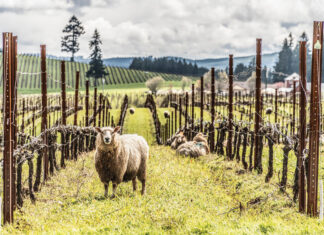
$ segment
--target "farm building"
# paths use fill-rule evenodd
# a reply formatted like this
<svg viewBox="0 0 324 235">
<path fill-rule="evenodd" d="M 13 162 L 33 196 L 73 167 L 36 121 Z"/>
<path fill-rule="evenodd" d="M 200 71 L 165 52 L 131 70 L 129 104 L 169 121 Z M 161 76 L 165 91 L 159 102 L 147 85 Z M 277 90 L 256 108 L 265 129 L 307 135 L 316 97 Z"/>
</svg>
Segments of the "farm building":
<svg viewBox="0 0 324 235">
<path fill-rule="evenodd" d="M 298 86 L 300 78 L 299 74 L 295 73 L 294 73 L 290 75 L 284 79 L 285 87 L 286 88 L 293 88 L 293 83 L 296 82 L 296 86 Z"/>
</svg>

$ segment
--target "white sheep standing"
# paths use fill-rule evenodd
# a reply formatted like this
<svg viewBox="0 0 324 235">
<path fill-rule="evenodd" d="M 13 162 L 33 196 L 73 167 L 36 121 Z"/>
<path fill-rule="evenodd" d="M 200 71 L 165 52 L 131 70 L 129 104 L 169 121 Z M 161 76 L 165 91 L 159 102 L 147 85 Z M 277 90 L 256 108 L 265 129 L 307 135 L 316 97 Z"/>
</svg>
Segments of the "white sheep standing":
<svg viewBox="0 0 324 235">
<path fill-rule="evenodd" d="M 136 191 L 137 185 L 136 177 L 142 184 L 142 195 L 144 195 L 146 190 L 145 184 L 146 182 L 146 166 L 149 155 L 149 147 L 146 141 L 143 137 L 136 134 L 131 134 L 119 135 L 118 132 L 120 129 L 119 125 L 116 128 L 108 127 L 101 128 L 97 127 L 96 129 L 98 133 L 96 141 L 95 166 L 100 179 L 104 185 L 105 192 L 104 194 L 107 198 L 109 184 L 112 180 L 113 190 L 111 198 L 115 198 L 116 188 L 122 181 L 126 182 L 132 180 L 133 186 L 133 191 Z"/>
</svg>

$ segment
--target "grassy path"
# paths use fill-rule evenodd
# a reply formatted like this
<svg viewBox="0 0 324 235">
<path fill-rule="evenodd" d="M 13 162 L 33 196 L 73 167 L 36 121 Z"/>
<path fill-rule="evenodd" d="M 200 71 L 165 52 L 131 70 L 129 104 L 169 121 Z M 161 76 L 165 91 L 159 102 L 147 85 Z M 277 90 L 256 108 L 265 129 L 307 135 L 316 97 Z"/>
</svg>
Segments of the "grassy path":
<svg viewBox="0 0 324 235">
<path fill-rule="evenodd" d="M 136 108 L 134 113 L 133 115 L 128 112 L 125 118 L 125 121 L 123 133 L 127 133 L 131 134 L 135 133 L 144 137 L 150 145 L 156 142 L 153 134 L 154 130 L 154 126 L 152 118 L 152 114 L 148 108 Z"/>
</svg>

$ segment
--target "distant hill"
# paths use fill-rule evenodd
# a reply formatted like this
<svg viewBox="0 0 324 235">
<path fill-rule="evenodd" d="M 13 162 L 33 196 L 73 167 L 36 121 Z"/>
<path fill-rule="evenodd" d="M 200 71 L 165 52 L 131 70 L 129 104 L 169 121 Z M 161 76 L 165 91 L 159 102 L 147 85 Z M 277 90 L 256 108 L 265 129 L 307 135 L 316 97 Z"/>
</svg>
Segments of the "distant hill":
<svg viewBox="0 0 324 235">
<path fill-rule="evenodd" d="M 228 57 L 224 58 L 214 59 L 210 59 L 196 60 L 198 66 L 203 66 L 207 68 L 215 67 L 215 69 L 224 69 L 229 66 L 228 65 Z M 270 54 L 263 54 L 262 57 L 262 67 L 265 66 L 272 69 L 278 59 L 278 53 L 272 53 Z M 239 63 L 243 63 L 244 65 L 248 65 L 253 58 L 255 56 L 253 55 L 249 56 L 239 57 L 234 57 L 234 67 Z"/>
<path fill-rule="evenodd" d="M 103 59 L 104 64 L 107 66 L 114 66 L 128 68 L 129 66 L 132 62 L 134 58 L 135 57 L 115 57 L 113 58 L 109 58 Z"/>
<path fill-rule="evenodd" d="M 197 63 L 198 67 L 199 66 L 205 67 L 209 69 L 214 66 L 217 69 L 225 69 L 228 65 L 228 59 L 227 57 L 221 58 L 211 58 L 196 60 L 178 57 L 173 57 L 176 58 L 184 59 L 188 62 Z M 110 66 L 116 66 L 121 67 L 128 68 L 132 61 L 134 57 L 116 57 L 112 58 L 109 58 L 103 59 L 105 65 Z M 262 66 L 266 66 L 269 68 L 273 68 L 273 67 L 278 59 L 278 54 L 276 51 L 275 53 L 265 54 L 262 55 Z M 239 63 L 243 63 L 244 65 L 248 65 L 254 56 L 255 55 L 250 55 L 252 56 L 234 57 L 234 66 Z"/>
<path fill-rule="evenodd" d="M 179 57 L 169 57 L 174 58 L 184 59 L 188 62 L 194 63 L 196 62 L 198 66 L 206 67 L 206 68 L 210 69 L 211 67 L 215 67 L 215 69 L 225 69 L 228 65 L 228 57 L 218 58 L 213 58 L 201 59 L 197 60 Z M 113 57 L 111 58 L 107 58 L 103 59 L 104 64 L 107 66 L 119 67 L 128 68 L 132 61 L 136 57 Z M 278 60 L 278 52 L 273 53 L 262 54 L 262 66 L 266 66 L 269 68 L 273 68 L 275 64 Z M 249 55 L 251 56 L 234 57 L 234 66 L 239 63 L 243 63 L 244 65 L 248 65 L 254 56 L 255 55 Z M 91 60 L 82 56 L 75 57 L 75 62 L 88 63 Z M 48 55 L 47 58 L 53 59 L 69 61 L 71 57 L 57 57 L 59 56 Z M 37 54 L 28 54 L 31 55 L 39 55 Z"/>
</svg>

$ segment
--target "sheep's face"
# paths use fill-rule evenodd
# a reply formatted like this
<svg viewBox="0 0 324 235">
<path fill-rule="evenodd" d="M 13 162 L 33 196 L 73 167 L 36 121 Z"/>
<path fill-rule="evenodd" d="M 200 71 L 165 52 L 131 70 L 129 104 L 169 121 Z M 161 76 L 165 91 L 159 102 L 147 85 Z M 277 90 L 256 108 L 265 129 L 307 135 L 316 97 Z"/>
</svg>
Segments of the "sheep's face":
<svg viewBox="0 0 324 235">
<path fill-rule="evenodd" d="M 104 142 L 106 144 L 110 144 L 112 140 L 112 132 L 110 130 L 106 130 L 102 132 L 103 143 Z"/>
<path fill-rule="evenodd" d="M 182 130 L 180 133 L 176 135 L 171 145 L 171 147 L 175 149 L 180 145 L 186 142 L 186 138 L 183 133 Z"/>
<path fill-rule="evenodd" d="M 112 144 L 112 143 L 114 139 L 115 134 L 120 130 L 120 127 L 118 126 L 114 129 L 110 127 L 106 128 L 98 128 L 97 126 L 96 130 L 101 136 L 102 140 L 104 144 L 108 145 Z"/>
</svg>

